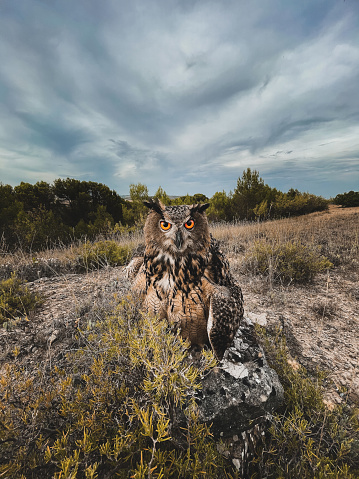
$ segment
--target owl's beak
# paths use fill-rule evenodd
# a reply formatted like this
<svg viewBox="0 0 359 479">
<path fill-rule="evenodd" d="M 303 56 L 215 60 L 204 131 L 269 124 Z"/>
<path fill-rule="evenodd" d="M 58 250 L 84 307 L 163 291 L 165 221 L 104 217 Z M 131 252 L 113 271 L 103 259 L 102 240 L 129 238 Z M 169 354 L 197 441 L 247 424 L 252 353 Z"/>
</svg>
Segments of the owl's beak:
<svg viewBox="0 0 359 479">
<path fill-rule="evenodd" d="M 175 244 L 177 248 L 177 249 L 181 249 L 181 248 L 183 241 L 182 235 L 180 231 L 177 231 L 175 239 Z"/>
</svg>

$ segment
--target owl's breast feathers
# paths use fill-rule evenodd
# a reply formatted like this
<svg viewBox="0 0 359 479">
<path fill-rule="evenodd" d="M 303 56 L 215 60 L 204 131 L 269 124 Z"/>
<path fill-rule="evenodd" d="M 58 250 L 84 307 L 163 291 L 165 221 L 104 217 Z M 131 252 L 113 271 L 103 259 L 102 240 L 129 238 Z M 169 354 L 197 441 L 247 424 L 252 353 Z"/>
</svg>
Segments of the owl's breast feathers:
<svg viewBox="0 0 359 479">
<path fill-rule="evenodd" d="M 193 253 L 175 256 L 162 251 L 158 251 L 153 244 L 147 244 L 142 261 L 132 260 L 137 267 L 134 289 L 144 297 L 144 304 L 150 311 L 168 320 L 172 326 L 181 330 L 181 335 L 189 340 L 193 344 L 204 345 L 210 343 L 217 356 L 220 360 L 226 348 L 232 340 L 243 314 L 242 299 L 242 293 L 230 274 L 228 262 L 219 248 L 217 241 L 211 237 L 210 245 L 207 245 Z"/>
</svg>

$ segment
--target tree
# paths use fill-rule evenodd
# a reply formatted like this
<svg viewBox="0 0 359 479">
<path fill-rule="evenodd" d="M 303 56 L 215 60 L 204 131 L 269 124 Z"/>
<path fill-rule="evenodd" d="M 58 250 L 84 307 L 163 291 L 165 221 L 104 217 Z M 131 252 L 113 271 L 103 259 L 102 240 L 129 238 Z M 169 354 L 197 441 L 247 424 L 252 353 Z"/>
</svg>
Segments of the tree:
<svg viewBox="0 0 359 479">
<path fill-rule="evenodd" d="M 53 192 L 52 188 L 48 183 L 41 181 L 33 185 L 29 183 L 22 182 L 14 188 L 16 199 L 22 203 L 25 211 L 31 211 L 41 207 L 45 208 L 47 210 L 53 209 L 55 196 Z"/>
<path fill-rule="evenodd" d="M 94 220 L 92 228 L 93 228 L 93 234 L 97 234 L 109 232 L 111 231 L 114 225 L 114 221 L 112 216 L 107 212 L 106 207 L 107 206 L 101 205 L 97 208 L 96 214 L 94 214 Z"/>
<path fill-rule="evenodd" d="M 328 208 L 328 201 L 321 197 L 306 193 L 302 193 L 297 190 L 290 189 L 287 193 L 278 193 L 273 204 L 272 215 L 275 217 L 281 217 L 296 216 L 310 213 L 316 211 L 322 211 Z"/>
<path fill-rule="evenodd" d="M 63 224 L 59 223 L 53 212 L 48 210 L 47 210 L 42 206 L 37 209 L 32 210 L 27 212 L 23 210 L 19 212 L 13 226 L 14 232 L 20 247 L 25 250 L 36 251 L 48 246 L 52 246 L 54 242 L 58 241 L 60 239 L 62 240 L 67 231 Z"/>
<path fill-rule="evenodd" d="M 177 205 L 186 204 L 188 205 L 200 203 L 204 203 L 208 202 L 209 199 L 205 195 L 200 193 L 196 193 L 195 195 L 189 195 L 188 193 L 184 196 L 178 197 L 173 203 Z"/>
<path fill-rule="evenodd" d="M 212 221 L 232 221 L 231 200 L 231 196 L 227 196 L 224 190 L 221 192 L 216 192 L 212 197 L 209 202 L 210 202 L 210 206 L 207 211 L 208 218 Z"/>
<path fill-rule="evenodd" d="M 354 207 L 359 206 L 359 191 L 357 192 L 352 191 L 354 190 L 349 191 L 349 192 L 337 195 L 334 200 L 334 204 L 339 205 L 343 207 Z"/>
<path fill-rule="evenodd" d="M 3 228 L 9 227 L 14 219 L 18 215 L 19 211 L 23 209 L 23 205 L 19 203 L 16 199 L 15 193 L 12 186 L 0 183 L 0 227 Z"/>
<path fill-rule="evenodd" d="M 130 184 L 129 191 L 130 189 L 130 197 L 132 202 L 142 202 L 149 199 L 148 189 L 146 185 L 139 183 L 137 184 Z"/>
<path fill-rule="evenodd" d="M 253 211 L 255 215 L 259 220 L 263 219 L 268 218 L 269 215 L 268 200 L 264 199 L 260 204 L 257 204 Z"/>
<path fill-rule="evenodd" d="M 125 202 L 115 191 L 111 191 L 107 186 L 100 183 L 92 182 L 87 182 L 68 178 L 64 180 L 61 179 L 55 180 L 53 190 L 56 200 L 56 210 L 66 224 L 74 227 L 82 220 L 87 224 L 92 220 L 97 211 L 99 206 L 104 206 L 108 214 L 112 216 L 112 221 L 117 222 L 123 221 L 123 215 L 122 208 Z"/>
<path fill-rule="evenodd" d="M 206 195 L 199 193 L 197 193 L 192 196 L 193 204 L 200 203 L 205 203 L 209 201 L 208 197 Z"/>
<path fill-rule="evenodd" d="M 13 226 L 16 219 L 20 212 L 24 211 L 22 203 L 16 199 L 16 196 L 13 188 L 9 185 L 4 185 L 0 182 L 0 235 L 1 239 L 5 239 L 7 244 L 11 246 L 15 243 L 16 239 Z"/>
<path fill-rule="evenodd" d="M 145 217 L 147 213 L 147 208 L 142 202 L 149 199 L 148 189 L 146 185 L 140 183 L 136 184 L 130 184 L 130 193 L 131 203 L 126 206 L 126 211 L 124 211 L 124 215 L 127 219 L 128 224 L 133 224 L 137 222 L 143 222 Z"/>
<path fill-rule="evenodd" d="M 84 184 L 87 188 L 87 191 L 90 196 L 92 205 L 92 210 L 96 212 L 99 206 L 105 206 L 107 211 L 112 217 L 115 222 L 119 222 L 123 220 L 122 213 L 122 207 L 125 201 L 113 190 L 112 190 L 107 186 L 101 183 L 92 182 L 88 182 Z"/>
<path fill-rule="evenodd" d="M 272 190 L 268 185 L 264 184 L 263 178 L 259 177 L 259 172 L 254 169 L 253 173 L 249 167 L 243 173 L 242 178 L 238 178 L 237 182 L 237 186 L 234 191 L 233 200 L 234 216 L 240 219 L 253 219 L 255 216 L 254 209 L 265 200 L 270 201 L 272 196 L 274 196 L 276 190 Z"/>
<path fill-rule="evenodd" d="M 288 198 L 293 199 L 298 196 L 301 195 L 301 194 L 298 189 L 295 189 L 291 188 L 287 193 Z"/>
<path fill-rule="evenodd" d="M 60 179 L 54 180 L 54 193 L 56 197 L 56 204 L 57 210 L 64 222 L 74 228 L 82 218 L 87 224 L 89 221 L 89 213 L 94 210 L 91 207 L 91 197 L 88 193 L 86 185 L 86 182 L 82 182 L 78 180 L 67 178 L 66 180 Z"/>
<path fill-rule="evenodd" d="M 158 199 L 165 205 L 169 205 L 171 204 L 171 200 L 161 186 L 160 185 L 154 196 L 154 198 Z"/>
</svg>

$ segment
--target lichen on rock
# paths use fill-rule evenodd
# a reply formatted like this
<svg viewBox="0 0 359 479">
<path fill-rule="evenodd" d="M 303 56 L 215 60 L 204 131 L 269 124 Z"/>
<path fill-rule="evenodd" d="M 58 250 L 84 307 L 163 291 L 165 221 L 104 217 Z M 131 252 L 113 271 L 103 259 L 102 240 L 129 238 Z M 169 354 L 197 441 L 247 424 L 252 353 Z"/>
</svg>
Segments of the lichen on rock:
<svg viewBox="0 0 359 479">
<path fill-rule="evenodd" d="M 226 457 L 231 459 L 236 468 L 243 471 L 267 425 L 272 413 L 280 408 L 283 403 L 283 388 L 275 371 L 268 365 L 262 347 L 258 344 L 254 332 L 254 326 L 248 317 L 245 317 L 235 337 L 233 344 L 226 352 L 222 361 L 202 381 L 202 388 L 196 399 L 198 404 L 200 420 L 212 425 L 211 431 L 217 439 L 222 441 L 218 448 Z"/>
</svg>

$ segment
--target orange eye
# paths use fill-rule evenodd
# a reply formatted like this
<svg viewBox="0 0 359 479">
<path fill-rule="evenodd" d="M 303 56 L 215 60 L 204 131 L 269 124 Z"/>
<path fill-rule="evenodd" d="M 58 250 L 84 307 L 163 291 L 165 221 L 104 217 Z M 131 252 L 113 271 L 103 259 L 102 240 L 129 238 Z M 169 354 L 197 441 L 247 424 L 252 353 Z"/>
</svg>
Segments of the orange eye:
<svg viewBox="0 0 359 479">
<path fill-rule="evenodd" d="M 194 227 L 194 223 L 195 224 L 193 219 L 191 219 L 187 221 L 184 225 L 186 229 L 192 229 Z"/>
<path fill-rule="evenodd" d="M 163 231 L 167 231 L 171 228 L 172 224 L 165 221 L 160 221 L 160 226 Z"/>
</svg>

